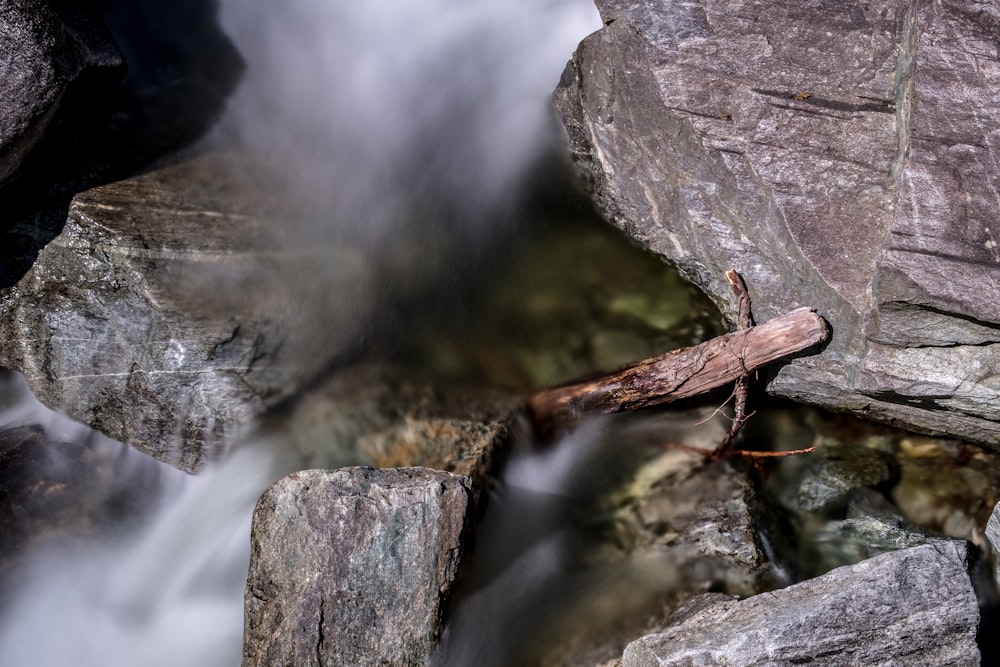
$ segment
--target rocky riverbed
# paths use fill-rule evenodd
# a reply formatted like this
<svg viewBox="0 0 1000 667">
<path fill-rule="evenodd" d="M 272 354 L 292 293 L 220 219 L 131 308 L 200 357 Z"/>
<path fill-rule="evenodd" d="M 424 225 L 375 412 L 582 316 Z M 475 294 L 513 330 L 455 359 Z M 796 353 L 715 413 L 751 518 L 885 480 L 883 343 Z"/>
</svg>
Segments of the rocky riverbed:
<svg viewBox="0 0 1000 667">
<path fill-rule="evenodd" d="M 600 2 L 604 27 L 581 43 L 555 93 L 569 142 L 524 167 L 524 201 L 489 215 L 483 196 L 444 197 L 444 186 L 469 183 L 452 172 L 379 173 L 381 184 L 413 184 L 397 235 L 365 228 L 320 235 L 324 212 L 280 161 L 260 160 L 272 144 L 237 145 L 232 124 L 192 145 L 214 121 L 240 75 L 240 58 L 208 9 L 190 15 L 216 65 L 199 69 L 197 49 L 174 48 L 170 77 L 143 48 L 186 32 L 168 20 L 146 45 L 112 6 L 100 16 L 24 2 L 6 9 L 0 29 L 18 37 L 8 70 L 50 73 L 0 102 L 0 199 L 8 203 L 0 296 L 0 363 L 6 366 L 0 439 L 1 585 L 13 600 L 31 572 L 60 583 L 53 552 L 75 553 L 81 562 L 145 525 L 137 569 L 114 562 L 113 594 L 97 596 L 78 623 L 110 624 L 140 643 L 168 612 L 156 603 L 235 586 L 244 592 L 242 662 L 399 665 L 980 664 L 995 659 L 1000 485 L 993 378 L 996 312 L 973 292 L 994 284 L 990 66 L 1000 38 L 988 12 L 890 2 L 800 12 L 790 4 Z M 750 451 L 816 449 L 795 456 L 707 458 L 728 427 L 727 390 L 672 408 L 581 421 L 564 433 L 538 435 L 522 409 L 527 392 L 722 334 L 734 306 L 721 278 L 732 265 L 746 276 L 760 322 L 799 305 L 815 307 L 833 325 L 831 343 L 753 380 L 749 423 L 736 447 Z M 517 217 L 482 249 L 454 229 L 467 216 L 486 223 Z M 358 200 L 328 216 L 335 228 L 379 200 L 350 179 L 328 203 L 355 191 Z M 199 476 L 207 491 L 186 499 L 167 493 L 174 477 L 151 457 Z M 12 630 L 33 615 L 4 608 L 3 655 L 31 655 Z M 239 531 L 236 560 L 221 558 L 227 532 L 207 521 L 218 501 Z M 125 62 L 131 70 L 103 111 L 82 112 L 80 100 L 116 89 Z M 192 563 L 168 562 L 188 535 L 209 545 Z M 198 658 L 145 644 L 141 654 L 188 664 Z M 240 475 L 257 509 L 233 495 Z M 219 664 L 239 660 L 237 646 L 225 646 Z M 828 412 L 824 407 L 854 412 L 891 425 Z M 353 159 L 364 153 L 362 142 L 342 145 Z M 255 470 L 221 465 L 258 460 Z"/>
<path fill-rule="evenodd" d="M 770 460 L 761 471 L 737 458 L 706 465 L 703 456 L 682 447 L 712 448 L 726 427 L 712 405 L 624 416 L 583 426 L 572 435 L 537 452 L 511 386 L 528 386 L 521 374 L 499 376 L 491 389 L 481 384 L 495 366 L 538 368 L 596 369 L 610 362 L 601 346 L 581 346 L 568 357 L 563 336 L 579 335 L 575 324 L 561 336 L 544 308 L 518 316 L 526 324 L 539 317 L 538 333 L 484 348 L 493 334 L 486 311 L 474 328 L 421 337 L 392 366 L 371 363 L 337 375 L 264 423 L 263 438 L 281 457 L 274 472 L 311 468 L 275 484 L 258 509 L 248 607 L 246 658 L 319 650 L 335 655 L 383 655 L 404 664 L 606 664 L 627 654 L 627 661 L 672 660 L 662 647 L 707 641 L 701 651 L 715 651 L 724 631 L 752 625 L 759 636 L 786 643 L 791 656 L 828 652 L 831 665 L 858 649 L 857 662 L 929 650 L 914 643 L 900 644 L 896 630 L 918 622 L 930 646 L 929 663 L 954 653 L 958 664 L 976 664 L 980 601 L 989 611 L 994 598 L 986 525 L 1000 492 L 996 455 L 975 445 L 918 435 L 787 404 L 771 405 L 758 393 L 742 446 L 767 449 L 818 448 L 815 453 Z M 564 223 L 576 234 L 550 236 L 571 265 L 599 246 L 609 267 L 546 282 L 549 300 L 587 320 L 592 340 L 604 339 L 608 330 L 650 346 L 662 335 L 695 338 L 718 325 L 690 319 L 692 292 L 648 289 L 648 256 L 594 220 Z M 28 541 L 45 543 L 101 533 L 123 498 L 92 496 L 85 502 L 43 465 L 14 463 L 29 456 L 63 464 L 81 445 L 47 443 L 43 428 L 30 442 L 9 430 L 5 462 L 21 540 L 12 561 Z M 428 560 L 424 574 L 405 575 L 415 562 L 409 548 L 384 549 L 372 564 L 362 523 L 375 529 L 398 519 L 361 519 L 369 501 L 334 501 L 358 483 L 408 525 L 423 524 L 422 535 L 452 530 L 447 579 L 412 594 L 437 593 L 421 617 L 393 624 L 394 640 L 382 642 L 362 620 L 338 622 L 320 609 L 382 597 L 379 591 L 441 570 Z M 338 513 L 335 551 L 346 559 L 339 565 L 316 565 L 307 579 L 279 574 L 305 557 L 287 536 L 319 527 L 298 522 L 326 507 L 315 494 L 329 498 Z M 833 645 L 827 622 L 788 630 L 786 618 L 764 608 L 771 593 L 795 583 L 796 617 L 844 616 L 824 590 L 853 590 L 854 637 L 839 630 Z M 428 489 L 454 478 L 464 491 L 462 512 L 438 510 L 437 490 L 423 500 L 396 503 L 394 494 L 412 494 L 398 479 L 437 479 L 430 470 L 451 471 Z M 315 622 L 313 635 L 260 628 L 263 620 L 290 604 Z M 131 488 L 110 449 L 73 466 L 82 489 L 87 468 Z M 510 272 L 508 281 L 534 280 L 537 270 L 556 271 L 548 252 Z M 619 286 L 602 299 L 579 299 L 581 283 Z M 485 301 L 505 305 L 509 288 L 500 280 Z M 268 507 L 288 503 L 299 510 L 282 513 L 279 531 Z M 890 583 L 919 572 L 930 578 L 918 587 Z M 714 658 L 721 661 L 754 649 L 735 643 Z M 313 605 L 302 605 L 303 595 L 288 593 L 311 580 Z M 619 302 L 652 303 L 621 318 Z M 726 620 L 713 635 L 702 626 L 715 614 Z M 487 308 L 500 323 L 510 321 L 511 310 Z M 333 537 L 320 526 L 320 534 L 297 541 L 304 545 Z M 81 521 L 81 507 L 93 507 L 91 528 Z M 446 641 L 438 649 L 425 638 L 443 633 Z M 755 602 L 744 609 L 730 606 L 737 599 Z M 637 353 L 629 347 L 611 365 Z M 53 490 L 25 497 L 25 488 Z M 329 577 L 330 568 L 345 568 L 343 576 Z M 661 320 L 682 324 L 658 330 Z M 462 344 L 441 346 L 451 335 Z M 920 609 L 950 610 L 929 615 Z"/>
</svg>

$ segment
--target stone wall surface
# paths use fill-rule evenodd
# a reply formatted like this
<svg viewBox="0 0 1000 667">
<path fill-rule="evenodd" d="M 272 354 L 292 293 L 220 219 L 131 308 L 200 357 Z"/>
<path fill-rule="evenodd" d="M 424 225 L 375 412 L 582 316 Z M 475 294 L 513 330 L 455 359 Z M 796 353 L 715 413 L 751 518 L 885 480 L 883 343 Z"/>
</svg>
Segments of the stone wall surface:
<svg viewBox="0 0 1000 667">
<path fill-rule="evenodd" d="M 648 2 L 597 0 L 606 26 L 581 42 L 555 94 L 577 164 L 605 216 L 679 269 L 734 318 L 735 304 L 723 273 L 735 267 L 747 280 L 758 322 L 798 307 L 813 306 L 832 326 L 832 339 L 821 354 L 799 358 L 775 370 L 767 383 L 771 393 L 923 430 L 1000 446 L 997 367 L 1000 362 L 1000 303 L 992 296 L 1000 285 L 1000 181 L 997 137 L 1000 132 L 1000 12 L 991 6 L 960 0 L 941 2 L 886 0 L 803 6 L 796 2 Z"/>
</svg>

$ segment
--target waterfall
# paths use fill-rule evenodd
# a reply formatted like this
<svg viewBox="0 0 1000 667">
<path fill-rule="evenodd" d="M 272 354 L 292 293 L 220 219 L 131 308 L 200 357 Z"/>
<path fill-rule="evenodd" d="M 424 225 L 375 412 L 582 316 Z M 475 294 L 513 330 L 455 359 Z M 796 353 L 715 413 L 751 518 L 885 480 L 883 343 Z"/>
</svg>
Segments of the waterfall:
<svg viewBox="0 0 1000 667">
<path fill-rule="evenodd" d="M 137 665 L 238 665 L 242 635 L 243 590 L 249 557 L 248 539 L 251 511 L 271 472 L 266 452 L 251 448 L 239 449 L 228 461 L 194 478 L 124 447 L 121 453 L 125 464 L 151 469 L 163 484 L 157 508 L 146 520 L 146 525 L 122 535 L 106 536 L 101 542 L 87 541 L 35 551 L 20 573 L 20 581 L 8 593 L 0 623 L 0 663 L 7 665 L 131 667 Z"/>
<path fill-rule="evenodd" d="M 247 62 L 243 83 L 231 101 L 218 133 L 235 137 L 247 151 L 276 168 L 309 220 L 288 233 L 314 239 L 364 238 L 375 243 L 400 232 L 418 208 L 459 218 L 448 231 L 475 242 L 496 219 L 492 212 L 514 201 L 532 160 L 552 145 L 553 132 L 550 99 L 561 72 L 579 41 L 601 23 L 590 0 L 372 0 L 356 3 L 303 0 L 276 3 L 260 0 L 223 3 L 220 20 Z M 425 215 L 416 224 L 428 225 Z"/>
<path fill-rule="evenodd" d="M 531 163 L 552 140 L 548 101 L 563 67 L 579 40 L 601 24 L 590 0 L 368 0 L 364 2 L 224 0 L 218 20 L 247 63 L 244 78 L 206 144 L 237 143 L 279 175 L 298 209 L 290 218 L 300 221 L 276 233 L 295 242 L 352 240 L 375 246 L 404 227 L 418 238 L 425 218 L 413 209 L 443 211 L 450 225 L 433 233 L 454 235 L 463 243 L 488 243 L 497 216 L 489 213 L 516 197 Z M 50 437 L 95 443 L 115 461 L 116 474 L 145 496 L 146 508 L 118 526 L 24 553 L 14 582 L 9 584 L 0 613 L 0 663 L 11 667 L 233 665 L 240 660 L 243 596 L 249 549 L 249 522 L 255 500 L 276 473 L 265 446 L 242 443 L 228 460 L 192 477 L 82 429 L 26 398 L 2 423 L 41 423 Z"/>
</svg>

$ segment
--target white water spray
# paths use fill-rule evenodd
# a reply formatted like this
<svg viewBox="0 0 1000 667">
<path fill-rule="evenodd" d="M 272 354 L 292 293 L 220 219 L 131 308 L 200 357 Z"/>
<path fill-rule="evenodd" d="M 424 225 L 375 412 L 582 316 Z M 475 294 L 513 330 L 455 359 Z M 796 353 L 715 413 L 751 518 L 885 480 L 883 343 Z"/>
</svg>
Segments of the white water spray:
<svg viewBox="0 0 1000 667">
<path fill-rule="evenodd" d="M 85 442 L 95 457 L 112 462 L 117 477 L 149 484 L 148 493 L 158 496 L 145 526 L 99 532 L 100 539 L 81 538 L 50 543 L 27 555 L 15 581 L 9 582 L 0 618 L 0 664 L 12 667 L 54 667 L 68 665 L 112 667 L 239 664 L 242 632 L 242 596 L 249 557 L 248 544 L 250 514 L 256 500 L 273 475 L 270 456 L 264 447 L 241 447 L 226 461 L 195 478 L 91 431 L 47 409 L 29 395 L 0 416 L 4 424 L 41 424 L 50 440 Z"/>
<path fill-rule="evenodd" d="M 293 0 L 279 3 L 257 0 L 223 3 L 221 22 L 248 63 L 243 84 L 229 105 L 220 132 L 231 132 L 254 155 L 282 178 L 310 221 L 285 232 L 328 240 L 346 237 L 378 242 L 403 231 L 399 227 L 445 211 L 460 218 L 460 226 L 449 230 L 475 240 L 490 232 L 482 224 L 496 224 L 489 211 L 509 205 L 523 185 L 524 169 L 552 144 L 551 94 L 578 41 L 601 25 L 591 0 L 372 0 L 350 3 L 321 0 Z"/>
<path fill-rule="evenodd" d="M 497 219 L 481 212 L 504 205 L 521 183 L 524 171 L 550 141 L 549 97 L 578 40 L 601 25 L 590 0 L 368 0 L 364 2 L 227 0 L 222 6 L 220 22 L 248 63 L 246 76 L 214 138 L 238 141 L 282 178 L 280 185 L 298 205 L 299 226 L 278 231 L 295 241 L 357 239 L 375 244 L 405 225 L 421 224 L 417 207 L 444 209 L 459 225 L 448 229 L 467 241 L 491 236 L 481 223 Z M 145 519 L 145 527 L 133 533 L 26 554 L 23 575 L 5 600 L 0 625 L 0 663 L 12 667 L 230 665 L 239 663 L 250 515 L 255 501 L 274 472 L 262 448 L 242 447 L 224 464 L 193 478 L 123 447 L 120 465 L 144 469 L 159 481 L 157 510 Z M 28 416 L 7 414 L 4 422 L 40 420 L 52 434 L 73 429 L 75 438 L 90 437 L 31 403 Z"/>
</svg>

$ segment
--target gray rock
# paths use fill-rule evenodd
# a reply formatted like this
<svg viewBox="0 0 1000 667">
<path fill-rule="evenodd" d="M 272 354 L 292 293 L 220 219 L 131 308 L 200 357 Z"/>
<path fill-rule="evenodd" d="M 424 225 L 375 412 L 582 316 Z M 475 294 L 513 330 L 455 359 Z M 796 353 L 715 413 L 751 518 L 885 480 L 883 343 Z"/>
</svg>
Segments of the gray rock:
<svg viewBox="0 0 1000 667">
<path fill-rule="evenodd" d="M 309 664 L 340 665 L 424 665 L 428 661 L 441 626 L 442 605 L 456 574 L 466 522 L 474 497 L 469 481 L 463 477 L 421 468 L 375 470 L 363 468 L 347 468 L 334 472 L 314 470 L 296 473 L 277 482 L 261 497 L 254 515 L 250 572 L 247 584 L 243 665 Z"/>
<path fill-rule="evenodd" d="M 606 217 L 675 265 L 733 317 L 736 306 L 723 274 L 730 266 L 744 274 L 759 321 L 801 306 L 812 306 L 832 324 L 833 338 L 820 355 L 802 357 L 780 367 L 769 380 L 768 391 L 794 399 L 850 411 L 916 429 L 1000 446 L 995 370 L 1000 362 L 1000 304 L 987 296 L 998 289 L 1000 191 L 993 138 L 1000 132 L 999 71 L 994 66 L 1000 34 L 997 12 L 973 2 L 915 4 L 901 0 L 841 3 L 803 10 L 798 3 L 652 2 L 597 0 L 606 26 L 582 42 L 555 95 L 576 159 Z"/>
<path fill-rule="evenodd" d="M 902 520 L 901 510 L 888 498 L 884 494 L 869 487 L 861 487 L 851 492 L 847 499 L 845 518 L 856 518 L 873 517 L 893 521 Z"/>
<path fill-rule="evenodd" d="M 372 307 L 370 269 L 362 256 L 348 247 L 316 243 L 300 246 L 280 243 L 270 228 L 275 217 L 260 199 L 254 175 L 242 169 L 236 156 L 207 155 L 84 192 L 74 198 L 61 234 L 42 249 L 36 262 L 15 287 L 0 294 L 0 365 L 23 372 L 38 400 L 98 430 L 186 470 L 193 470 L 249 429 L 260 415 L 293 393 L 352 343 Z"/>
<path fill-rule="evenodd" d="M 382 468 L 419 466 L 455 473 L 470 478 L 478 490 L 492 485 L 499 463 L 505 458 L 508 438 L 523 405 L 519 397 L 506 392 L 443 382 L 432 382 L 392 365 L 373 364 L 342 370 L 298 399 L 293 407 L 268 419 L 261 436 L 273 446 L 288 471 L 310 468 L 332 469 L 350 465 L 361 465 Z"/>
<path fill-rule="evenodd" d="M 29 152 L 55 124 L 69 120 L 70 114 L 86 112 L 109 98 L 124 72 L 124 62 L 111 37 L 99 22 L 71 3 L 36 0 L 1 0 L 0 5 L 0 184 L 14 175 Z"/>
<path fill-rule="evenodd" d="M 989 517 L 985 531 L 985 536 L 991 547 L 994 554 L 1000 554 L 1000 503 L 998 503 Z M 995 565 L 995 578 L 998 585 L 1000 585 L 1000 559 L 996 559 Z"/>
<path fill-rule="evenodd" d="M 762 545 L 760 514 L 763 506 L 748 477 L 723 461 L 710 464 L 698 470 L 702 458 L 681 452 L 672 452 L 643 471 L 647 474 L 663 473 L 662 461 L 681 458 L 682 462 L 669 475 L 654 482 L 651 488 L 643 489 L 644 477 L 642 471 L 632 492 L 636 496 L 619 512 L 620 540 L 630 544 L 635 553 L 660 554 L 680 567 L 688 569 L 693 589 L 711 583 L 724 586 L 726 590 L 746 595 L 774 585 L 774 581 L 781 577 Z"/>
<path fill-rule="evenodd" d="M 900 521 L 889 518 L 873 517 L 856 517 L 828 523 L 810 537 L 811 544 L 820 556 L 818 567 L 822 572 L 839 566 L 850 565 L 881 554 L 925 544 L 951 545 L 964 550 L 967 543 L 963 540 L 935 537 L 908 528 Z"/>
<path fill-rule="evenodd" d="M 889 481 L 895 472 L 895 462 L 890 454 L 865 446 L 833 445 L 819 448 L 815 454 L 803 458 L 800 468 L 784 489 L 782 504 L 793 511 L 819 512 L 848 502 L 853 491 L 863 488 L 872 488 Z"/>
<path fill-rule="evenodd" d="M 623 667 L 645 667 L 673 665 L 873 665 L 980 665 L 980 654 L 975 641 L 980 612 L 967 571 L 965 550 L 952 544 L 920 546 L 875 557 L 852 566 L 839 568 L 821 577 L 740 601 L 722 599 L 663 633 L 645 636 L 627 646 L 622 659 Z"/>
</svg>

